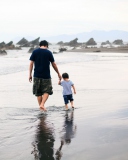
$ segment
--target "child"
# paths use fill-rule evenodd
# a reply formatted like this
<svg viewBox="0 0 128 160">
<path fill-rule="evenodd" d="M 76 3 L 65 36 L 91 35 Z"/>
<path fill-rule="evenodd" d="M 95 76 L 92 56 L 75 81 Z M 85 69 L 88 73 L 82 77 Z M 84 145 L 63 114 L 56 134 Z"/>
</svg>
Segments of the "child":
<svg viewBox="0 0 128 160">
<path fill-rule="evenodd" d="M 70 99 L 71 106 L 74 110 L 73 101 L 72 91 L 71 89 L 72 87 L 75 95 L 76 93 L 76 92 L 73 82 L 69 80 L 69 75 L 67 73 L 63 73 L 62 75 L 63 81 L 60 81 L 57 83 L 63 87 L 63 96 L 65 104 L 65 107 L 67 111 L 68 109 L 68 102 Z"/>
</svg>

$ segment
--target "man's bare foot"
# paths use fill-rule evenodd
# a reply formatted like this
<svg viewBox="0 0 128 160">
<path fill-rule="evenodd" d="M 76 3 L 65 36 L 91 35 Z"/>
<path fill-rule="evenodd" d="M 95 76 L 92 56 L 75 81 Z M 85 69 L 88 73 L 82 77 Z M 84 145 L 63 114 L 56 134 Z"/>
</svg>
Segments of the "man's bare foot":
<svg viewBox="0 0 128 160">
<path fill-rule="evenodd" d="M 40 110 L 47 111 L 45 107 L 44 106 L 40 106 Z"/>
</svg>

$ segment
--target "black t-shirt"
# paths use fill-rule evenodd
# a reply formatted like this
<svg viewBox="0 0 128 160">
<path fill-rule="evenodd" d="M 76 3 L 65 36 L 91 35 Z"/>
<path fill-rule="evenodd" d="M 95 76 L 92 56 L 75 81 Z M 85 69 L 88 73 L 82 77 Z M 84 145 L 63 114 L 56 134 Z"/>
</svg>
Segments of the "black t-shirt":
<svg viewBox="0 0 128 160">
<path fill-rule="evenodd" d="M 34 61 L 34 77 L 40 78 L 47 79 L 51 78 L 50 71 L 50 61 L 51 63 L 54 62 L 54 58 L 52 53 L 48 50 L 47 49 L 37 48 L 39 49 L 35 49 L 30 57 L 30 60 L 33 61 Z"/>
</svg>

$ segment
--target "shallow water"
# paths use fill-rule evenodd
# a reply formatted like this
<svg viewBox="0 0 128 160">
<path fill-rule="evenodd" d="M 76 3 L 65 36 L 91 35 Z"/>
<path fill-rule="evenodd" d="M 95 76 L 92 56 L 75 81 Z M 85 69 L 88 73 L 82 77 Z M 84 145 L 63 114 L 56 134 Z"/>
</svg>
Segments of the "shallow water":
<svg viewBox="0 0 128 160">
<path fill-rule="evenodd" d="M 128 58 L 127 54 L 115 53 L 62 53 L 54 55 L 60 71 L 61 73 L 68 72 L 72 81 L 74 82 L 77 92 L 74 96 L 75 110 L 64 111 L 64 108 L 62 94 L 62 88 L 57 85 L 58 79 L 56 74 L 51 67 L 54 94 L 50 96 L 46 104 L 47 113 L 43 113 L 39 110 L 36 98 L 32 94 L 32 83 L 28 83 L 28 74 L 29 58 L 30 54 L 27 53 L 28 49 L 26 48 L 21 51 L 8 51 L 8 55 L 0 57 L 0 135 L 0 160 L 21 160 L 25 159 L 30 160 L 55 160 L 59 159 L 66 160 L 110 160 L 126 160 L 128 156 L 128 96 Z"/>
</svg>

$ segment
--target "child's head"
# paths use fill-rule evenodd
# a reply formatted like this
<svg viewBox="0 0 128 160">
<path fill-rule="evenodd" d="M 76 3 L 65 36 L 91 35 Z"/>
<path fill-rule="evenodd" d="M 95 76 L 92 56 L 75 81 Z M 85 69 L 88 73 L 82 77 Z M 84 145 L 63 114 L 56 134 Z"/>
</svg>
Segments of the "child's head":
<svg viewBox="0 0 128 160">
<path fill-rule="evenodd" d="M 63 73 L 62 76 L 63 79 L 69 79 L 69 77 L 68 73 Z"/>
</svg>

